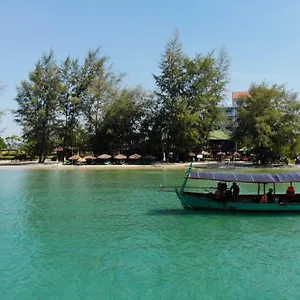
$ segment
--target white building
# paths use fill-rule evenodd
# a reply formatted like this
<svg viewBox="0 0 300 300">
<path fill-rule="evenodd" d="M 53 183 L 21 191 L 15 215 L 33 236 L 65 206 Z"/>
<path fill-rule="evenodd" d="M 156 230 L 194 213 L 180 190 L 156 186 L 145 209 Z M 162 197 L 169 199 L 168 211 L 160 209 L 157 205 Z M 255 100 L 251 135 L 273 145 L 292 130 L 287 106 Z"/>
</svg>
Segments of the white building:
<svg viewBox="0 0 300 300">
<path fill-rule="evenodd" d="M 241 92 L 232 92 L 232 105 L 230 106 L 223 106 L 222 109 L 224 111 L 225 115 L 230 122 L 230 123 L 225 125 L 226 129 L 229 130 L 230 130 L 230 126 L 229 125 L 232 121 L 234 124 L 237 120 L 237 115 L 238 109 L 236 101 L 244 97 L 248 97 L 250 92 L 244 91 Z"/>
</svg>

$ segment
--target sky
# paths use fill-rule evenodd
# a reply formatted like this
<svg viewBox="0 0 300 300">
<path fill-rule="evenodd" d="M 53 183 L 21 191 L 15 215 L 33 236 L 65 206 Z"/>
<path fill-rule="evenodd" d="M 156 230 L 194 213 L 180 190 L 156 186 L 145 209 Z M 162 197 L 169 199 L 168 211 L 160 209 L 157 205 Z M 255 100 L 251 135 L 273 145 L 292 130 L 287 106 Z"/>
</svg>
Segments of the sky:
<svg viewBox="0 0 300 300">
<path fill-rule="evenodd" d="M 36 0 L 0 0 L 0 80 L 5 87 L 0 96 L 0 110 L 6 111 L 1 127 L 5 128 L 2 137 L 14 134 L 21 135 L 21 129 L 13 120 L 13 116 L 9 111 L 17 108 L 15 100 L 16 88 L 22 80 L 28 79 L 28 73 L 33 69 L 37 60 L 51 49 L 55 50 L 57 62 L 63 61 L 68 55 L 82 60 L 90 49 L 101 47 L 102 54 L 109 56 L 115 72 L 126 73 L 124 84 L 130 88 L 140 84 L 147 89 L 155 89 L 152 74 L 159 74 L 158 64 L 166 43 L 172 37 L 175 30 L 179 30 L 184 51 L 188 55 L 192 56 L 198 53 L 206 54 L 214 49 L 227 48 L 231 61 L 227 103 L 231 104 L 231 91 L 246 91 L 252 82 L 260 82 L 265 80 L 271 83 L 285 84 L 296 92 L 300 91 L 300 41 L 299 37 L 300 19 L 300 0 L 253 0 L 249 1 L 233 0 L 187 0 L 183 1 L 157 0 L 146 1 L 136 0 L 59 0 L 44 1 Z"/>
</svg>

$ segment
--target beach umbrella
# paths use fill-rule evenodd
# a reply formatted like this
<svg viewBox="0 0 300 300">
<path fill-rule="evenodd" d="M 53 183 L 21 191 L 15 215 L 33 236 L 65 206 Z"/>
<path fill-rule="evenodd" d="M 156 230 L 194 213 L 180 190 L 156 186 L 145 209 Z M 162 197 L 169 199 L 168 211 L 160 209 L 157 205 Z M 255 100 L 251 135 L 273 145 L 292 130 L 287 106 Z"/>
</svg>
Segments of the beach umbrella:
<svg viewBox="0 0 300 300">
<path fill-rule="evenodd" d="M 127 158 L 135 160 L 141 158 L 141 155 L 137 154 L 133 154 L 131 155 Z"/>
<path fill-rule="evenodd" d="M 62 147 L 58 147 L 53 150 L 53 151 L 60 152 L 58 151 L 63 151 L 64 149 Z"/>
<path fill-rule="evenodd" d="M 97 159 L 95 157 L 91 156 L 85 156 L 84 159 L 88 160 L 92 160 Z"/>
<path fill-rule="evenodd" d="M 80 155 L 74 155 L 68 158 L 70 160 L 77 160 L 82 157 L 78 156 Z"/>
<path fill-rule="evenodd" d="M 103 159 L 110 159 L 111 157 L 112 156 L 107 154 L 103 154 L 99 156 L 96 158 Z"/>
<path fill-rule="evenodd" d="M 81 157 L 76 161 L 79 162 L 86 162 L 86 159 Z"/>
<path fill-rule="evenodd" d="M 217 155 L 226 155 L 226 153 L 222 152 L 218 152 Z"/>
<path fill-rule="evenodd" d="M 202 153 L 200 154 L 205 155 L 209 155 L 210 153 L 206 151 L 202 151 Z"/>
<path fill-rule="evenodd" d="M 241 157 L 242 155 L 238 152 L 234 152 L 233 155 L 236 156 Z"/>
<path fill-rule="evenodd" d="M 143 157 L 143 159 L 148 160 L 153 160 L 157 159 L 153 156 L 151 155 L 147 155 Z"/>
<path fill-rule="evenodd" d="M 122 160 L 127 159 L 127 156 L 126 156 L 122 154 L 117 154 L 119 155 L 115 155 L 114 158 L 118 160 Z"/>
</svg>

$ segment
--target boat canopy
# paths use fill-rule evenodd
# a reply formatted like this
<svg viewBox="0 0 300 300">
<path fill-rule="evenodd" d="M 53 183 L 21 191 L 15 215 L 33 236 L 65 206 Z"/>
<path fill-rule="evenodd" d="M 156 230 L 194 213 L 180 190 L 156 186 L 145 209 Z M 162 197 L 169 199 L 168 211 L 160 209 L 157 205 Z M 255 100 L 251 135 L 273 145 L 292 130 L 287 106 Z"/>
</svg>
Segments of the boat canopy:
<svg viewBox="0 0 300 300">
<path fill-rule="evenodd" d="M 211 180 L 231 182 L 259 183 L 275 183 L 296 182 L 300 182 L 300 173 L 296 172 L 292 173 L 276 173 L 270 174 L 256 173 L 252 174 L 246 173 L 240 173 L 218 172 L 201 172 L 193 171 L 189 174 L 189 178 L 194 179 Z"/>
</svg>

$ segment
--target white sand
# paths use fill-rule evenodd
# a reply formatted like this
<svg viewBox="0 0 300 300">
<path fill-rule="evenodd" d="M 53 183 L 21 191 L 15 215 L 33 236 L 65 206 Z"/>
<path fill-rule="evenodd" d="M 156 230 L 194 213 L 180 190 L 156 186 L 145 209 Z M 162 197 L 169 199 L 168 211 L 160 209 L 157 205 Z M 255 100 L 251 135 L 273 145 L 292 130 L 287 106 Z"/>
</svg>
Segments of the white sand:
<svg viewBox="0 0 300 300">
<path fill-rule="evenodd" d="M 87 165 L 83 165 L 79 166 L 75 165 L 64 165 L 60 162 L 58 163 L 50 161 L 47 161 L 43 164 L 39 164 L 35 161 L 36 162 L 22 162 L 0 161 L 0 170 L 7 169 L 36 169 L 59 170 L 82 170 L 80 169 L 89 170 L 117 170 L 115 169 L 131 170 L 172 169 L 187 169 L 191 163 L 158 163 L 151 165 Z M 244 162 L 222 163 L 213 161 L 211 162 L 197 162 L 192 165 L 205 168 L 218 168 L 231 169 L 247 167 L 257 168 L 261 166 L 255 166 L 250 162 Z M 300 165 L 288 165 L 280 168 L 289 169 L 295 167 L 299 167 Z M 268 168 L 268 166 L 262 167 L 260 168 Z"/>
</svg>

